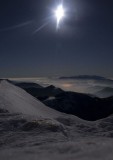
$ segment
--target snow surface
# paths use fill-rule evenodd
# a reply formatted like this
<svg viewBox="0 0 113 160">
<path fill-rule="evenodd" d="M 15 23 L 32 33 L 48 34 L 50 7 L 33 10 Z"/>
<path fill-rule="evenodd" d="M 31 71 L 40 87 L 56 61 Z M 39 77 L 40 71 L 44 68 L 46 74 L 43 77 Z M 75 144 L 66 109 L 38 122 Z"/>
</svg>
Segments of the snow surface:
<svg viewBox="0 0 113 160">
<path fill-rule="evenodd" d="M 15 86 L 9 83 L 5 80 L 2 80 L 0 84 L 0 108 L 6 109 L 11 112 L 14 113 L 20 113 L 29 115 L 33 116 L 37 116 L 47 118 L 51 118 L 56 117 L 61 114 L 60 113 L 52 109 L 51 109 L 43 104 L 27 93 L 23 90 L 18 87 Z"/>
<path fill-rule="evenodd" d="M 0 111 L 0 159 L 3 160 L 48 160 L 109 160 L 113 160 L 113 116 L 100 120 L 93 122 L 88 122 L 74 116 L 70 115 L 62 114 L 49 108 L 38 101 L 26 92 L 23 90 L 13 85 L 6 81 L 1 81 L 0 86 L 0 109 L 5 109 L 10 112 Z M 26 116 L 31 117 L 32 115 L 32 119 L 26 118 Z"/>
</svg>

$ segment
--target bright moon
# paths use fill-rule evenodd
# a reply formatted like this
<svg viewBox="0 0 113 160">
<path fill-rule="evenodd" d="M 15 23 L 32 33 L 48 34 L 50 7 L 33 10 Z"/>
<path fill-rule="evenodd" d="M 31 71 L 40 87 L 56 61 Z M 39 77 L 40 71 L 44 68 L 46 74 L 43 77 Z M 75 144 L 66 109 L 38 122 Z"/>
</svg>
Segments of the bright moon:
<svg viewBox="0 0 113 160">
<path fill-rule="evenodd" d="M 58 6 L 55 12 L 55 15 L 57 19 L 57 29 L 59 26 L 59 24 L 62 19 L 64 16 L 64 9 L 62 5 L 62 4 Z"/>
</svg>

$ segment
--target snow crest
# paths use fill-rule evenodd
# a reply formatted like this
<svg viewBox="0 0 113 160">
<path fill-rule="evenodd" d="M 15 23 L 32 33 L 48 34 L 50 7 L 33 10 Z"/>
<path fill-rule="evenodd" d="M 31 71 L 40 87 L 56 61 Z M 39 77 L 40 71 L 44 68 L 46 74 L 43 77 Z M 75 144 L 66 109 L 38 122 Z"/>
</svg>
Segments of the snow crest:
<svg viewBox="0 0 113 160">
<path fill-rule="evenodd" d="M 22 89 L 11 84 L 7 81 L 6 80 L 2 80 L 0 83 L 0 108 L 7 110 L 12 113 L 21 113 L 27 115 L 40 117 L 45 118 L 55 118 L 60 115 L 60 112 L 54 110 L 46 106 L 36 99 L 30 95 L 25 91 Z"/>
</svg>

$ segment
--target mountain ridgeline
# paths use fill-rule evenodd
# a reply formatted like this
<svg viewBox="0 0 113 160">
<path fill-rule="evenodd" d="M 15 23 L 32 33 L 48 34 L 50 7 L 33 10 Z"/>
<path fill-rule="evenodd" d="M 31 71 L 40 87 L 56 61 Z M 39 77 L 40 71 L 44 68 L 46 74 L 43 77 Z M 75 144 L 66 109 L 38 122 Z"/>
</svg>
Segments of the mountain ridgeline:
<svg viewBox="0 0 113 160">
<path fill-rule="evenodd" d="M 104 98 L 100 98 L 86 94 L 79 93 L 73 92 L 67 92 L 53 86 L 43 87 L 37 84 L 31 83 L 24 83 L 24 86 L 23 83 L 16 83 L 14 84 L 20 87 L 33 96 L 39 100 L 47 106 L 58 111 L 68 114 L 71 114 L 79 117 L 80 118 L 90 121 L 93 121 L 107 117 L 112 114 L 113 114 L 113 97 Z M 12 81 L 11 83 L 13 83 Z"/>
<path fill-rule="evenodd" d="M 63 77 L 59 77 L 59 79 L 71 79 L 84 80 L 93 80 L 104 81 L 105 80 L 106 81 L 113 82 L 113 80 L 100 76 L 94 75 L 77 75 L 79 76 L 75 76 Z"/>
</svg>

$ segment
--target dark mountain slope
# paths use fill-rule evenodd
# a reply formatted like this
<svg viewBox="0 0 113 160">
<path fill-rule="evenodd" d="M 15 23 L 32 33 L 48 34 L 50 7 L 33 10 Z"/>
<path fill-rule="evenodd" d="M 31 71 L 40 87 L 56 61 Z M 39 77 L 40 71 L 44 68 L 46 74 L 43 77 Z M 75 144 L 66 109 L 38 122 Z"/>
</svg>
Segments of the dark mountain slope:
<svg viewBox="0 0 113 160">
<path fill-rule="evenodd" d="M 57 110 L 68 114 L 72 114 L 77 116 L 83 119 L 87 120 L 92 121 L 107 117 L 108 116 L 112 114 L 113 114 L 113 97 L 101 99 L 102 98 L 92 97 L 88 95 L 84 94 L 83 94 L 72 92 L 65 92 L 56 96 L 55 99 L 49 100 L 45 100 L 43 103 L 52 108 Z"/>
</svg>

